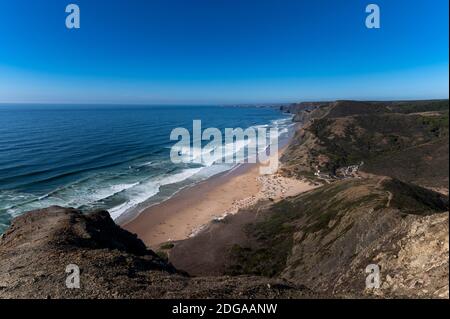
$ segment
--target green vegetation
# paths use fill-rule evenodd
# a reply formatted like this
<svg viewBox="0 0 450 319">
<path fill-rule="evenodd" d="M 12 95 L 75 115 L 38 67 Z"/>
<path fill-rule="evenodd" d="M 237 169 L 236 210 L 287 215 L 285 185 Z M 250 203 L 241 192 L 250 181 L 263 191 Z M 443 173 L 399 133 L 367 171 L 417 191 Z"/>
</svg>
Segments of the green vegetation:
<svg viewBox="0 0 450 319">
<path fill-rule="evenodd" d="M 433 134 L 436 138 L 448 137 L 449 129 L 449 112 L 447 111 L 448 112 L 443 112 L 436 116 L 420 116 L 419 120 L 423 126 L 427 129 L 429 133 Z"/>
<path fill-rule="evenodd" d="M 446 168 L 439 159 L 446 155 L 439 147 L 432 148 L 428 146 L 436 143 L 440 145 L 444 143 L 448 144 L 449 121 L 448 112 L 441 112 L 432 114 L 376 114 L 355 116 L 344 122 L 337 119 L 324 118 L 313 121 L 308 129 L 317 139 L 316 145 L 320 146 L 320 149 L 309 149 L 309 155 L 311 159 L 310 170 L 317 165 L 323 171 L 335 174 L 338 168 L 363 162 L 365 163 L 363 170 L 383 175 L 383 174 L 399 178 L 403 178 L 407 181 L 413 181 L 436 170 L 432 164 L 424 170 L 416 169 L 415 162 L 426 162 L 420 157 L 427 157 L 440 162 L 436 163 L 444 176 L 448 170 L 448 163 Z M 320 164 L 318 156 L 325 156 L 328 160 Z M 439 185 L 446 184 L 447 179 L 439 177 Z M 335 132 L 337 124 L 341 126 L 340 133 Z M 296 150 L 291 148 L 289 155 L 295 154 Z M 390 160 L 397 157 L 396 165 Z M 402 154 L 409 154 L 402 158 Z"/>
<path fill-rule="evenodd" d="M 230 251 L 230 256 L 234 262 L 228 269 L 226 273 L 230 275 L 240 275 L 244 274 L 253 275 L 258 275 L 268 277 L 273 277 L 279 274 L 284 269 L 289 252 L 292 248 L 292 239 L 286 236 L 282 241 L 282 245 L 277 245 L 277 249 L 273 249 L 270 247 L 265 247 L 257 249 L 253 249 L 249 247 L 242 247 L 238 245 L 233 246 Z"/>
<path fill-rule="evenodd" d="M 323 239 L 333 232 L 338 235 L 328 241 L 326 248 L 333 244 L 332 243 L 352 229 L 354 220 L 358 220 L 359 216 L 370 210 L 376 212 L 385 209 L 393 209 L 402 214 L 426 215 L 448 210 L 448 199 L 442 195 L 420 187 L 393 179 L 387 179 L 380 184 L 380 179 L 350 179 L 333 183 L 304 194 L 283 200 L 266 208 L 263 212 L 259 212 L 261 216 L 259 221 L 246 226 L 246 232 L 249 239 L 246 245 L 235 245 L 229 250 L 232 262 L 228 269 L 227 273 L 231 275 L 251 274 L 272 277 L 279 275 L 286 267 L 287 261 L 295 245 L 300 245 L 307 238 Z"/>
<path fill-rule="evenodd" d="M 173 243 L 169 242 L 165 243 L 164 243 L 160 245 L 160 249 L 163 250 L 168 250 L 172 249 L 175 245 Z"/>
<path fill-rule="evenodd" d="M 378 205 L 385 199 L 385 193 L 373 190 L 372 192 L 365 191 L 355 200 L 341 200 L 340 196 L 351 188 L 364 187 L 362 181 L 353 180 L 341 182 L 322 187 L 314 191 L 289 199 L 284 200 L 274 204 L 259 222 L 247 226 L 246 231 L 251 240 L 252 245 L 243 247 L 238 245 L 232 247 L 230 254 L 234 262 L 227 272 L 232 275 L 248 274 L 272 277 L 277 275 L 285 268 L 287 259 L 292 250 L 294 233 L 301 230 L 306 234 L 320 232 L 323 237 L 334 228 L 328 226 L 333 219 L 338 220 L 349 211 L 356 209 L 364 205 Z"/>
<path fill-rule="evenodd" d="M 160 258 L 166 262 L 170 261 L 169 260 L 167 252 L 159 250 L 157 251 L 156 252 L 156 253 Z"/>
<path fill-rule="evenodd" d="M 431 100 L 429 101 L 413 101 L 395 102 L 390 105 L 390 109 L 394 112 L 403 113 L 407 114 L 410 113 L 429 112 L 438 111 L 447 111 L 448 113 L 449 107 L 449 100 Z"/>
<path fill-rule="evenodd" d="M 318 168 L 325 173 L 335 174 L 338 168 L 358 164 L 364 162 L 363 170 L 371 173 L 390 176 L 410 182 L 418 182 L 422 185 L 437 187 L 445 187 L 448 183 L 448 166 L 444 160 L 448 158 L 449 114 L 448 100 L 433 100 L 429 101 L 375 102 L 341 101 L 327 104 L 323 109 L 329 111 L 326 116 L 310 121 L 302 134 L 296 134 L 295 139 L 282 158 L 285 164 L 284 172 L 288 175 L 301 176 L 313 172 Z"/>
<path fill-rule="evenodd" d="M 448 198 L 442 195 L 412 184 L 405 183 L 395 179 L 385 180 L 383 185 L 393 196 L 390 202 L 390 207 L 399 209 L 403 213 L 407 214 L 426 215 L 435 213 L 436 211 L 440 212 L 448 210 Z"/>
</svg>

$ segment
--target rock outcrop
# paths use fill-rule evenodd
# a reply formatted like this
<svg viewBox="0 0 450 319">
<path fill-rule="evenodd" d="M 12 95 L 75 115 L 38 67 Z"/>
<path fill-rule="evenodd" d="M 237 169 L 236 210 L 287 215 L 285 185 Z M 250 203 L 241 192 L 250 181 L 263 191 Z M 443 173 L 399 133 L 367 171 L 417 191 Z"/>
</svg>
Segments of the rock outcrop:
<svg viewBox="0 0 450 319">
<path fill-rule="evenodd" d="M 275 280 L 258 277 L 237 277 L 191 278 L 186 273 L 178 271 L 171 265 L 146 248 L 142 241 L 132 234 L 122 229 L 114 223 L 107 212 L 101 211 L 85 214 L 73 209 L 66 209 L 59 207 L 50 208 L 27 213 L 15 219 L 9 229 L 0 238 L 0 298 L 281 298 L 314 296 L 311 292 L 303 287 L 296 287 L 281 280 Z M 80 271 L 80 288 L 68 288 L 65 283 L 69 275 L 66 271 L 67 265 L 76 265 Z"/>
<path fill-rule="evenodd" d="M 333 295 L 347 296 L 396 297 L 406 298 L 423 297 L 431 298 L 448 297 L 449 240 L 448 235 L 448 199 L 444 196 L 431 191 L 386 178 L 377 178 L 365 180 L 349 180 L 334 183 L 322 189 L 291 200 L 285 206 L 284 210 L 297 216 L 288 221 L 294 228 L 292 246 L 282 273 L 281 277 L 292 282 L 301 282 L 316 291 L 326 291 Z M 377 289 L 366 289 L 366 268 L 369 264 L 379 266 L 381 287 Z M 322 198 L 316 203 L 317 197 Z"/>
</svg>

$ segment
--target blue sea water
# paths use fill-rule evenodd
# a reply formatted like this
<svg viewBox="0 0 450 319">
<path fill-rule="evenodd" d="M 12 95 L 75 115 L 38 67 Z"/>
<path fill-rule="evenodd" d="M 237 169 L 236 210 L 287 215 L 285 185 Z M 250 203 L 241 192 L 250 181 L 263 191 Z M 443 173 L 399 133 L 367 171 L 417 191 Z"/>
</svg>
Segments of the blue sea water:
<svg viewBox="0 0 450 319">
<path fill-rule="evenodd" d="M 192 131 L 192 120 L 202 119 L 202 128 L 215 127 L 220 129 L 240 127 L 244 128 L 262 125 L 278 127 L 284 135 L 291 125 L 290 117 L 270 108 L 206 106 L 175 106 L 37 105 L 0 105 L 0 234 L 7 228 L 12 218 L 26 211 L 56 205 L 79 208 L 84 210 L 107 209 L 115 220 L 128 211 L 146 207 L 170 197 L 180 189 L 232 168 L 230 164 L 213 163 L 204 165 L 190 163 L 174 164 L 170 161 L 170 148 L 176 141 L 170 141 L 170 132 L 177 127 L 184 127 Z"/>
</svg>

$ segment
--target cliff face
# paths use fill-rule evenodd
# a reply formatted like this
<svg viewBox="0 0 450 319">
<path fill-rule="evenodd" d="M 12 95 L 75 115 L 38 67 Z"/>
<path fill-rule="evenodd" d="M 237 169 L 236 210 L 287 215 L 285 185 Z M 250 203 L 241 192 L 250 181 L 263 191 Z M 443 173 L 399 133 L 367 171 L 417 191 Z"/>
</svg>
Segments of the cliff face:
<svg viewBox="0 0 450 319">
<path fill-rule="evenodd" d="M 190 278 L 184 273 L 178 271 L 171 265 L 146 248 L 143 242 L 130 233 L 115 225 L 107 212 L 101 211 L 83 215 L 78 210 L 52 207 L 44 210 L 30 212 L 15 219 L 7 232 L 3 234 L 0 240 L 0 298 L 253 298 L 286 298 L 291 297 L 300 298 L 311 295 L 310 291 L 290 285 L 283 281 L 252 277 L 233 278 L 229 277 L 203 278 Z M 80 289 L 70 289 L 66 287 L 66 266 L 76 264 L 80 270 Z"/>
<path fill-rule="evenodd" d="M 288 105 L 284 105 L 280 107 L 280 110 L 287 113 L 296 114 L 303 111 L 311 111 L 320 108 L 328 106 L 331 102 L 301 102 L 299 103 L 293 103 Z"/>
<path fill-rule="evenodd" d="M 368 295 L 366 296 L 448 298 L 448 260 L 449 256 L 448 227 L 448 200 L 444 196 L 391 179 L 377 178 L 368 180 L 356 181 L 352 180 L 339 182 L 327 186 L 322 190 L 294 198 L 285 203 L 284 212 L 290 212 L 295 216 L 285 222 L 293 226 L 292 245 L 280 277 L 293 282 L 301 282 L 316 291 L 324 291 L 343 296 Z M 366 267 L 372 264 L 379 266 L 381 285 L 380 289 L 366 289 Z M 280 207 L 268 213 L 266 223 L 277 210 L 281 213 Z"/>
<path fill-rule="evenodd" d="M 237 215 L 229 217 L 221 223 L 216 223 L 197 237 L 177 243 L 170 253 L 171 259 L 176 266 L 199 275 L 219 275 L 218 271 L 232 275 L 256 275 L 283 279 L 297 285 L 304 285 L 317 293 L 337 297 L 391 297 L 409 298 L 413 297 L 448 298 L 449 241 L 448 236 L 448 199 L 443 195 L 389 178 L 375 177 L 368 179 L 352 179 L 336 182 L 297 196 L 274 203 L 262 203 Z M 373 264 L 379 266 L 381 287 L 377 289 L 366 289 L 366 267 Z M 195 260 L 185 255 L 182 251 L 192 251 L 195 255 Z M 213 243 L 207 238 L 215 238 Z"/>
<path fill-rule="evenodd" d="M 295 122 L 305 123 L 315 118 L 321 117 L 324 113 L 329 107 L 333 103 L 329 102 L 303 102 L 299 103 L 296 103 L 288 105 L 282 106 L 280 107 L 280 111 L 294 115 L 293 120 Z"/>
<path fill-rule="evenodd" d="M 334 289 L 334 293 L 345 295 L 356 289 L 364 289 L 360 280 L 368 275 L 363 271 L 369 260 L 380 267 L 381 273 L 381 289 L 365 290 L 365 294 L 382 297 L 442 298 L 449 299 L 449 226 L 449 212 L 426 216 L 407 216 L 391 230 L 381 238 L 373 242 L 370 247 L 353 260 L 349 268 L 340 275 Z"/>
</svg>

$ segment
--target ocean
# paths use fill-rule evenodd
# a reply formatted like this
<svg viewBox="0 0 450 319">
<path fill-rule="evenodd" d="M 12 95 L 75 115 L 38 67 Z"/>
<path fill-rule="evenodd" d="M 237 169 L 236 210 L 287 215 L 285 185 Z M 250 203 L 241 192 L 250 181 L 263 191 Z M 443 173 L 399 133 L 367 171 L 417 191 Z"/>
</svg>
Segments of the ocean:
<svg viewBox="0 0 450 319">
<path fill-rule="evenodd" d="M 288 134 L 292 124 L 291 117 L 274 108 L 206 106 L 64 105 L 0 105 L 0 234 L 9 226 L 11 219 L 27 211 L 55 205 L 77 208 L 86 211 L 97 209 L 107 209 L 115 220 L 132 210 L 136 211 L 168 199 L 181 189 L 193 185 L 214 175 L 233 169 L 236 165 L 213 162 L 205 164 L 187 163 L 174 164 L 170 159 L 170 149 L 177 141 L 170 141 L 170 132 L 177 127 L 183 127 L 192 132 L 192 120 L 202 120 L 202 128 L 215 127 L 222 131 L 226 128 L 277 127 L 282 137 Z"/>
</svg>

